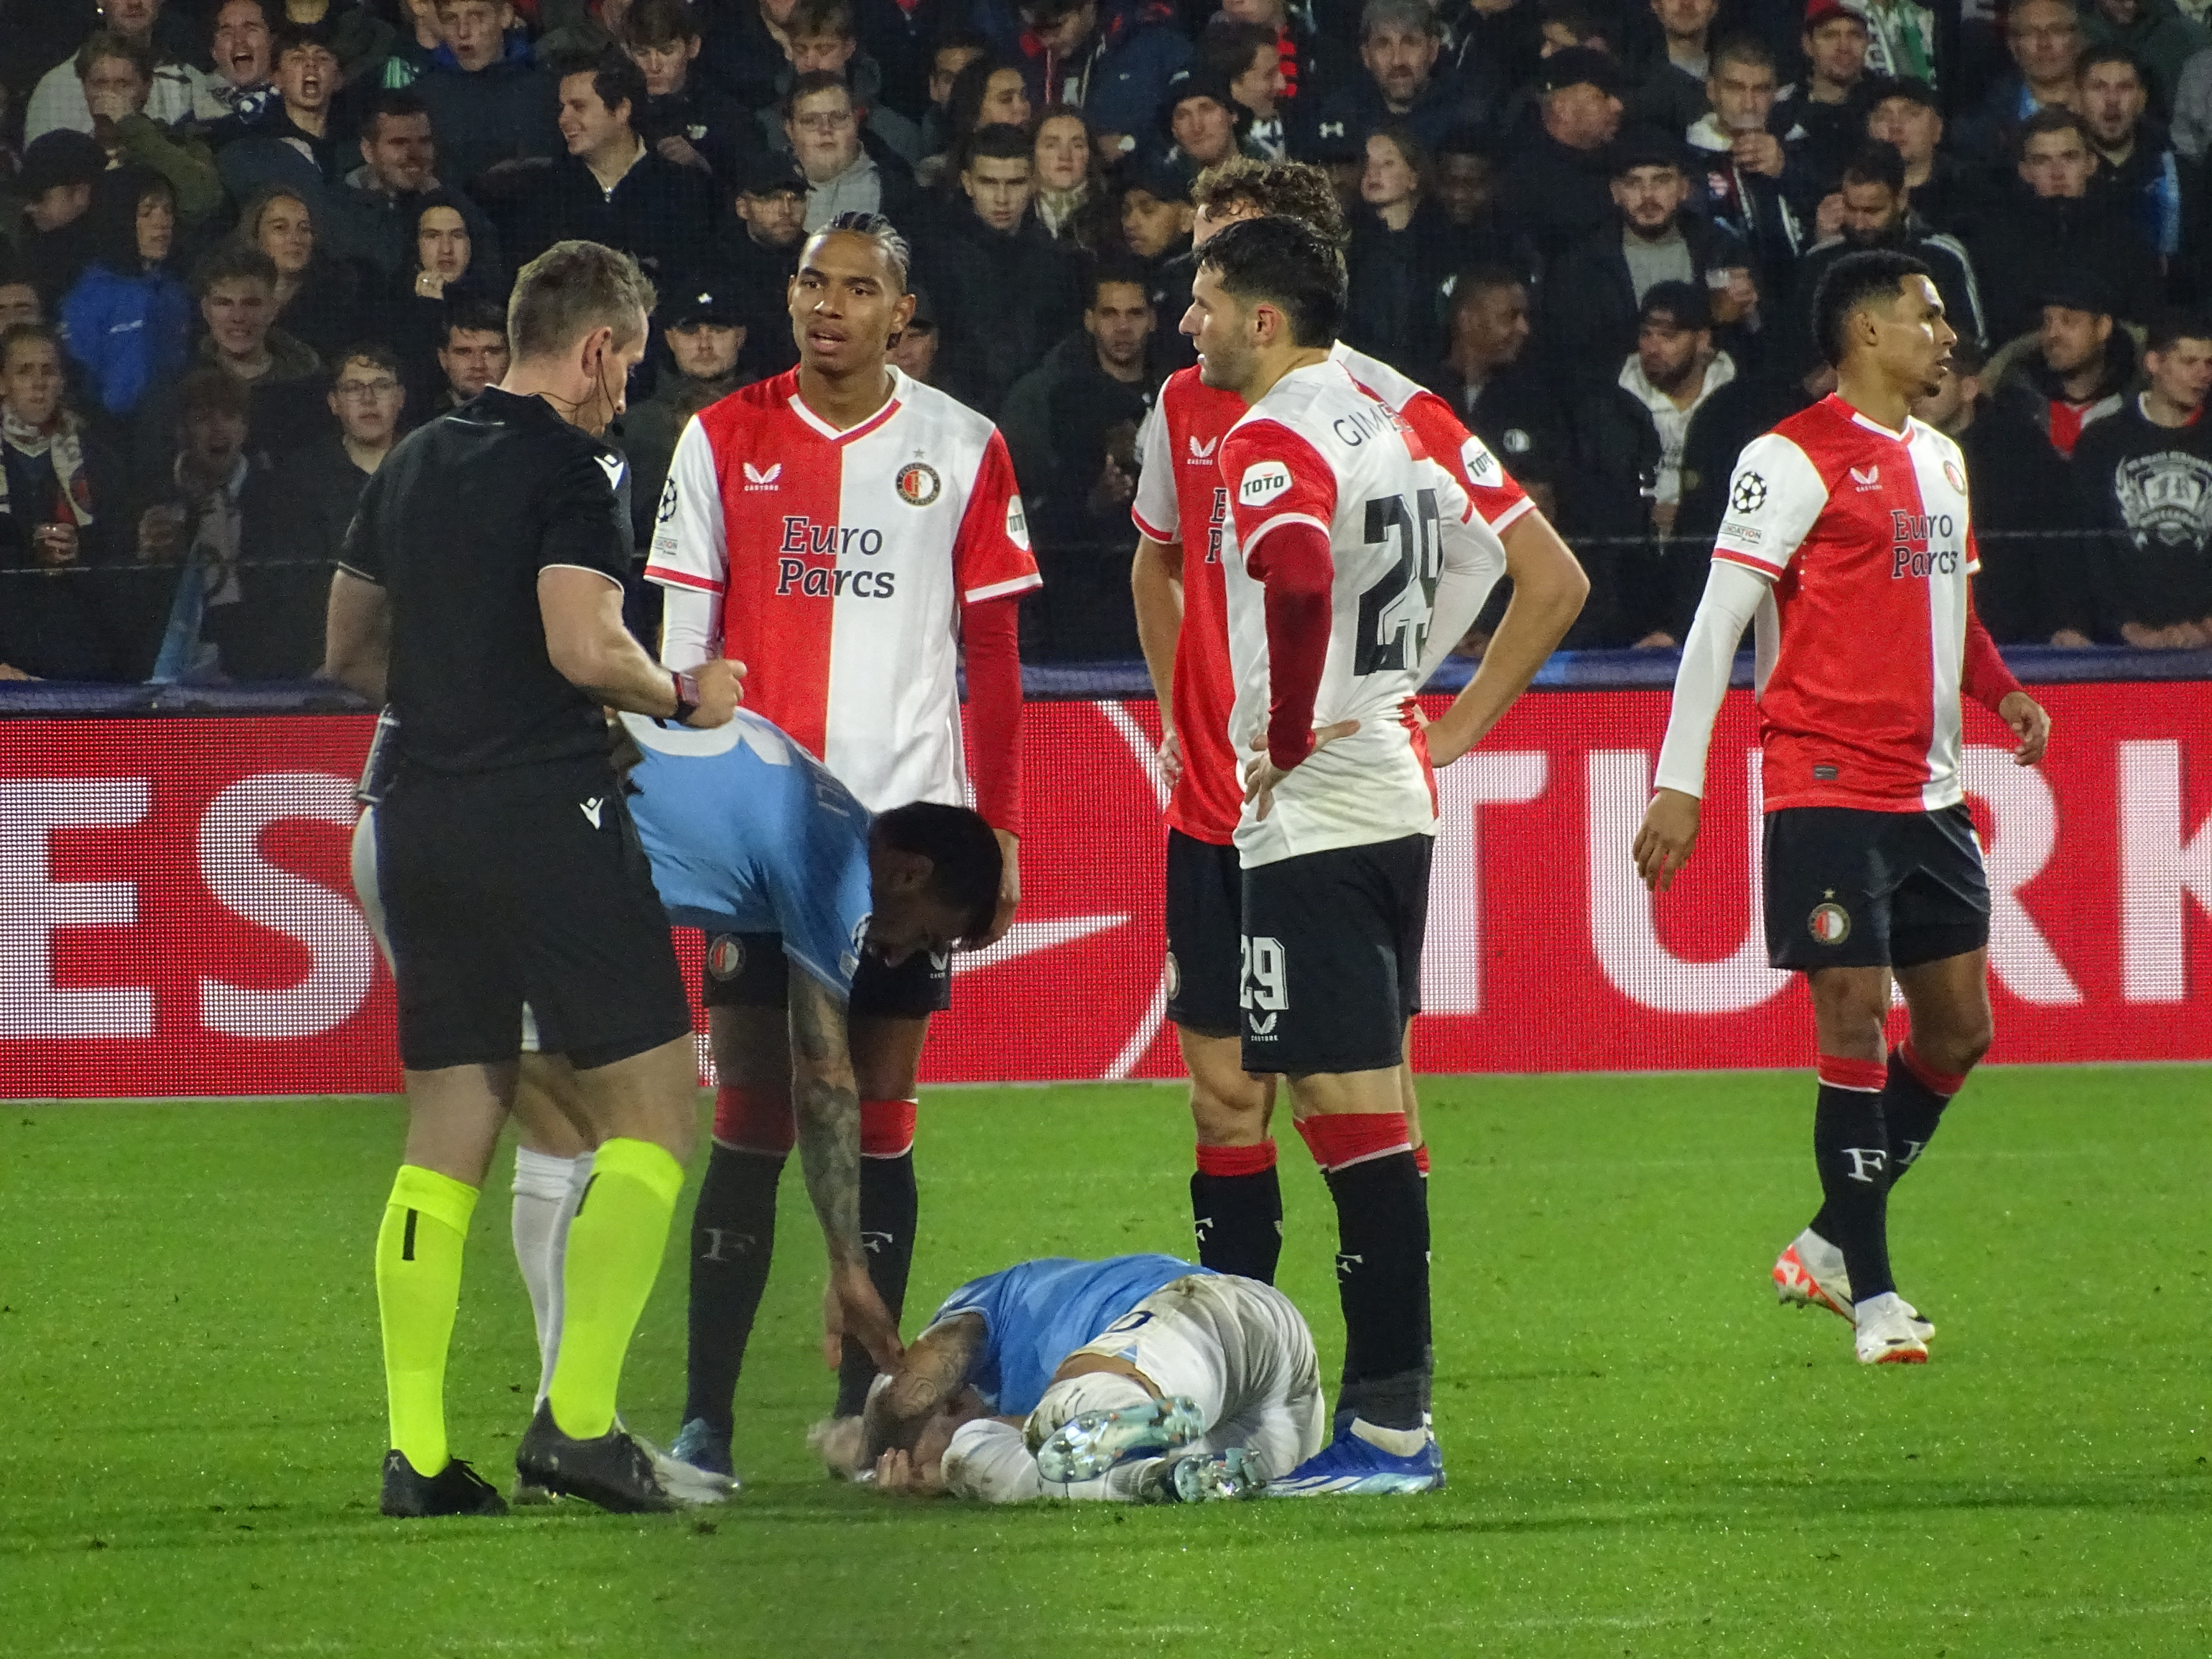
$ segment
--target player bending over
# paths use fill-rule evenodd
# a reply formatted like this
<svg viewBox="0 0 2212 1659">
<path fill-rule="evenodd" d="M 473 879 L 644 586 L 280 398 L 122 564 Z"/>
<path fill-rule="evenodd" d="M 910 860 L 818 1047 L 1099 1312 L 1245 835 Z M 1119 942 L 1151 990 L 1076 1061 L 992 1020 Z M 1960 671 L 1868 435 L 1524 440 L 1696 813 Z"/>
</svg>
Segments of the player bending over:
<svg viewBox="0 0 2212 1659">
<path fill-rule="evenodd" d="M 1049 1258 L 1025 1262 L 963 1285 L 945 1301 L 897 1371 L 875 1384 L 863 1419 L 824 1425 L 815 1442 L 840 1474 L 872 1469 L 878 1489 L 1011 1502 L 1049 1496 L 1140 1502 L 1189 1502 L 1250 1496 L 1319 1448 L 1326 1410 L 1311 1334 L 1295 1307 L 1273 1287 L 1158 1255 L 1129 1255 L 1094 1262 Z"/>
<path fill-rule="evenodd" d="M 1235 562 L 1235 528 L 1218 456 L 1220 441 L 1247 410 L 1237 392 L 1206 385 L 1194 366 L 1170 377 L 1141 436 L 1144 465 L 1132 512 L 1139 537 L 1131 576 L 1139 631 L 1164 727 L 1159 760 L 1171 785 L 1165 879 L 1169 1005 L 1190 1084 L 1197 1151 L 1190 1194 L 1200 1259 L 1206 1267 L 1273 1282 L 1281 1245 L 1282 1203 L 1270 1128 L 1276 1080 L 1245 1072 L 1240 1042 L 1242 878 L 1235 842 L 1244 784 L 1228 729 L 1237 688 L 1231 667 L 1225 574 Z M 1588 586 L 1578 564 L 1532 501 L 1438 396 L 1338 340 L 1329 350 L 1360 389 L 1393 410 L 1457 481 L 1501 544 L 1514 596 L 1474 677 L 1425 736 L 1431 763 L 1441 767 L 1471 750 L 1512 704 L 1578 612 Z M 1268 215 L 1296 218 L 1340 248 L 1349 234 L 1328 174 L 1309 164 L 1235 158 L 1205 171 L 1195 185 L 1194 249 L 1231 224 Z M 1425 1178 L 1428 1160 L 1409 1064 L 1401 1076 L 1410 1143 Z M 1425 669 L 1450 650 L 1459 636 L 1432 630 Z"/>
<path fill-rule="evenodd" d="M 1961 691 L 1996 713 L 2017 735 L 2016 763 L 2039 762 L 2050 733 L 2048 715 L 2012 677 L 1974 613 L 1968 577 L 1979 568 L 1960 452 L 1949 438 L 1909 415 L 1913 399 L 1934 394 L 1955 335 L 1926 266 L 1896 252 L 1869 251 L 1841 258 L 1821 277 L 1813 307 L 1820 345 L 1838 374 L 1837 392 L 1747 445 L 1736 465 L 1706 587 L 1684 650 L 1653 796 L 1632 853 L 1646 885 L 1663 891 L 1690 856 L 1698 834 L 1707 750 L 1740 635 L 1753 618 L 1763 763 L 1765 924 L 1771 963 L 1806 973 L 1813 999 L 1819 1060 L 1814 1147 L 1823 1206 L 1776 1263 L 1772 1276 L 1784 1301 L 1819 1304 L 1853 1320 L 1860 1363 L 1924 1363 L 1933 1328 L 1895 1291 L 1886 1229 L 1888 1191 L 1917 1163 L 1993 1033 L 1987 986 L 1990 894 L 1961 778 Z M 1893 1053 L 1885 1039 L 1893 981 L 1910 1011 L 1910 1034 Z"/>
</svg>

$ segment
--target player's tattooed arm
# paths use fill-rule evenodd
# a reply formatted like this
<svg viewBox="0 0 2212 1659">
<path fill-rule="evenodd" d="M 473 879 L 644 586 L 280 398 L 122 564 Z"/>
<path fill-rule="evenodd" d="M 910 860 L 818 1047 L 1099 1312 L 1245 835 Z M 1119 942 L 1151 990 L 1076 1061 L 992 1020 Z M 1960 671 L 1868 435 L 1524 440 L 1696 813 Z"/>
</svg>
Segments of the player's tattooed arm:
<svg viewBox="0 0 2212 1659">
<path fill-rule="evenodd" d="M 830 1263 L 829 1293 L 825 1300 L 825 1352 L 833 1364 L 843 1334 L 849 1333 L 887 1370 L 901 1353 L 896 1326 L 870 1279 L 859 1221 L 860 1106 L 851 1057 L 845 1004 L 811 975 L 797 971 L 790 976 L 789 1026 L 797 1135 L 805 1182 L 822 1230 Z"/>
</svg>

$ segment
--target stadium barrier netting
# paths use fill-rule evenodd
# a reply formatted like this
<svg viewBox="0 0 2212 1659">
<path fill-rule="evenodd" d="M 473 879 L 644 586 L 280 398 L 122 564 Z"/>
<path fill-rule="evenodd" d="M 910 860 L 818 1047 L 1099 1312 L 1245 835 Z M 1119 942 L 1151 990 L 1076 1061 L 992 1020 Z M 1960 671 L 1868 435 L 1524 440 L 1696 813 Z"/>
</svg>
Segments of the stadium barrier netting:
<svg viewBox="0 0 2212 1659">
<path fill-rule="evenodd" d="M 385 1092 L 398 1086 L 391 982 L 352 899 L 347 864 L 354 782 L 373 720 L 327 687 L 167 688 L 23 685 L 0 687 L 0 1098 Z M 1767 969 L 1758 919 L 1755 714 L 1746 690 L 1732 692 L 1717 731 L 1705 828 L 1696 860 L 1669 896 L 1647 896 L 1627 860 L 1667 714 L 1668 656 L 1600 653 L 1560 657 L 1478 751 L 1439 775 L 1442 811 L 1415 1054 L 1421 1070 L 1446 1073 L 1798 1066 L 1810 1060 L 1811 1026 L 1802 984 Z M 1992 973 L 2001 1062 L 2212 1060 L 2212 653 L 2011 653 L 2053 713 L 2056 735 L 2043 768 L 2017 768 L 2002 725 L 1970 706 L 1966 769 L 1993 884 Z M 933 1030 L 925 1075 L 938 1083 L 1162 1077 L 1180 1070 L 1164 1006 L 1158 714 L 1134 665 L 1032 670 L 1024 744 L 1029 819 L 1021 916 L 1006 941 L 958 963 L 953 1010 Z M 678 934 L 695 981 L 700 939 Z"/>
</svg>

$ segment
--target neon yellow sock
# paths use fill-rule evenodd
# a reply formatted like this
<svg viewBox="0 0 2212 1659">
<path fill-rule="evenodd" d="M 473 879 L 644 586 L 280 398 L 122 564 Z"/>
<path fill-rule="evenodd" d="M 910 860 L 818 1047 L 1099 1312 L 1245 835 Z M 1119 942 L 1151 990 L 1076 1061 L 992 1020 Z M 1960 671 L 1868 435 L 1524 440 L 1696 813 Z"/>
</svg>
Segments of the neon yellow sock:
<svg viewBox="0 0 2212 1659">
<path fill-rule="evenodd" d="M 378 1237 L 375 1268 L 386 1375 L 391 1441 L 420 1474 L 436 1475 L 450 1457 L 443 1412 L 443 1382 L 450 1340 L 458 1305 L 465 1241 L 478 1191 L 459 1181 L 419 1166 L 402 1165 L 397 1175 Z"/>
<path fill-rule="evenodd" d="M 571 1437 L 592 1439 L 609 1431 L 613 1423 L 620 1373 L 629 1344 L 658 1273 L 684 1172 L 671 1153 L 653 1142 L 618 1137 L 604 1142 L 597 1151 L 588 1186 L 570 1226 L 565 1261 L 563 1322 L 549 1399 L 556 1426 Z"/>
</svg>

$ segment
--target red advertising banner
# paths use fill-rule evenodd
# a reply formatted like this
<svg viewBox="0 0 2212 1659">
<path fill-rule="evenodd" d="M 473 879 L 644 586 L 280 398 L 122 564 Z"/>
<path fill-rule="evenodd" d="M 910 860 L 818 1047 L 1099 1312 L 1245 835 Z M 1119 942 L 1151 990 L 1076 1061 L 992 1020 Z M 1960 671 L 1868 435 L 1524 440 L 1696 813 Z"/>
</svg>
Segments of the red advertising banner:
<svg viewBox="0 0 2212 1659">
<path fill-rule="evenodd" d="M 0 721 L 0 1098 L 367 1092 L 397 1087 L 391 984 L 349 896 L 350 786 L 370 729 L 365 716 Z M 1480 751 L 1444 771 L 1416 1063 L 1438 1073 L 1798 1066 L 1811 1060 L 1810 1018 L 1802 985 L 1766 968 L 1759 922 L 1753 714 L 1746 694 L 1732 694 L 1717 735 L 1702 844 L 1672 893 L 1653 900 L 1636 882 L 1627 856 L 1665 719 L 1663 691 L 1549 691 L 1526 696 Z M 2001 724 L 1970 708 L 1966 770 L 1989 856 L 1998 1061 L 2212 1059 L 2212 684 L 2045 685 L 2056 731 L 2043 768 L 2016 768 Z M 1006 941 L 959 964 L 953 1009 L 933 1030 L 926 1075 L 939 1082 L 1170 1076 L 1178 1072 L 1172 1030 L 1163 1023 L 1160 785 L 1151 759 L 1158 719 L 1149 702 L 1032 702 L 1025 733 L 1030 821 L 1022 915 Z"/>
</svg>

